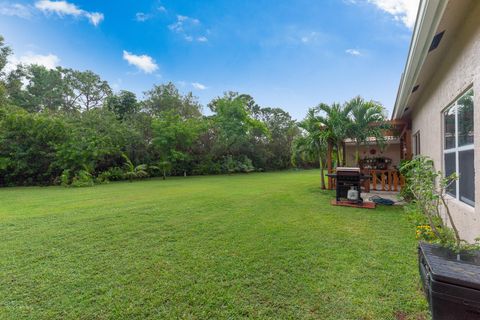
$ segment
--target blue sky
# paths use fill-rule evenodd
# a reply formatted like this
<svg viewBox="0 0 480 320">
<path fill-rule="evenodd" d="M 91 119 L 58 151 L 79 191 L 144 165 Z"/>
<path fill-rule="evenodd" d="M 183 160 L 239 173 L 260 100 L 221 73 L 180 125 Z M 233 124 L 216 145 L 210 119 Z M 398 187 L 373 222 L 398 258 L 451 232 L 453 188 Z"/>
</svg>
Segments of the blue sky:
<svg viewBox="0 0 480 320">
<path fill-rule="evenodd" d="M 197 1 L 175 0 L 148 1 L 118 0 L 91 1 L 79 0 L 58 1 L 50 0 L 14 1 L 0 0 L 0 32 L 15 52 L 10 63 L 33 62 L 51 67 L 58 65 L 83 70 L 92 70 L 108 81 L 115 90 L 124 89 L 137 93 L 139 98 L 156 83 L 174 82 L 182 92 L 193 91 L 203 105 L 228 90 L 251 94 L 261 106 L 282 107 L 298 119 L 302 119 L 308 108 L 320 103 L 342 102 L 359 94 L 366 98 L 380 101 L 391 111 L 407 53 L 419 0 L 249 0 L 245 1 L 223 0 Z"/>
</svg>

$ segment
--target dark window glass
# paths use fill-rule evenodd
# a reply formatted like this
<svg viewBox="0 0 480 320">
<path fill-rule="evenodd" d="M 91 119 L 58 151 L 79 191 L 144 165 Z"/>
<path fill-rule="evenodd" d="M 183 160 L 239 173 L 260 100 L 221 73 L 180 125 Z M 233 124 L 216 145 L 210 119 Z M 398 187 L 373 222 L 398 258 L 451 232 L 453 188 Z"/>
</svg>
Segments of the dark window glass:
<svg viewBox="0 0 480 320">
<path fill-rule="evenodd" d="M 455 152 L 451 152 L 453 153 L 447 153 L 443 156 L 445 156 L 445 177 L 447 177 L 456 172 L 456 156 Z M 449 185 L 446 190 L 446 192 L 454 197 L 456 197 L 456 183 L 455 181 Z"/>
<path fill-rule="evenodd" d="M 474 135 L 473 102 L 473 90 L 470 90 L 457 101 L 458 115 L 458 146 L 461 146 L 473 144 L 474 139 Z"/>
<path fill-rule="evenodd" d="M 419 131 L 417 134 L 417 155 L 420 155 L 421 151 L 420 133 Z"/>
<path fill-rule="evenodd" d="M 460 200 L 468 204 L 473 206 L 475 201 L 475 189 L 474 154 L 474 150 L 468 150 L 464 151 L 459 151 L 459 192 Z"/>
<path fill-rule="evenodd" d="M 445 111 L 444 116 L 445 134 L 444 132 L 445 149 L 448 149 L 455 148 L 455 107 L 452 107 Z"/>
<path fill-rule="evenodd" d="M 417 132 L 414 137 L 414 154 L 416 155 L 420 155 L 420 132 Z"/>
</svg>

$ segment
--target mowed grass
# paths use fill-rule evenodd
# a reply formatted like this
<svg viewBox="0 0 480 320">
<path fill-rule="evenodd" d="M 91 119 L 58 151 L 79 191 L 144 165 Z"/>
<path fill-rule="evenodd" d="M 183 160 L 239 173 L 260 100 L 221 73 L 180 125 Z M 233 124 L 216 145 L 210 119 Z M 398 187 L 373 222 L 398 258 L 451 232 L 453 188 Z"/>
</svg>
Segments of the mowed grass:
<svg viewBox="0 0 480 320">
<path fill-rule="evenodd" d="M 416 261 L 416 243 L 413 230 L 401 208 L 382 207 L 372 210 L 333 207 L 329 204 L 334 192 L 319 190 L 319 171 L 286 172 L 225 176 L 194 177 L 114 183 L 87 188 L 37 187 L 0 189 L 0 319 L 211 319 L 424 319 L 427 307 L 421 292 Z"/>
</svg>

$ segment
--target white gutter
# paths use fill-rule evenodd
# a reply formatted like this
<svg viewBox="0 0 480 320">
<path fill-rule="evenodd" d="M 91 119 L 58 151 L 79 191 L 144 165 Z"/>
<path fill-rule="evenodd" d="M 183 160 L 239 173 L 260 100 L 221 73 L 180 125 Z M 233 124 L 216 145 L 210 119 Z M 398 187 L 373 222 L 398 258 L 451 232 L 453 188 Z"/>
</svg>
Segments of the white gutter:
<svg viewBox="0 0 480 320">
<path fill-rule="evenodd" d="M 449 0 L 421 0 L 420 2 L 407 60 L 403 74 L 402 74 L 394 108 L 392 115 L 392 120 L 401 118 L 407 106 L 406 104 L 414 86 L 415 86 L 422 67 L 427 57 L 429 49 Z"/>
</svg>

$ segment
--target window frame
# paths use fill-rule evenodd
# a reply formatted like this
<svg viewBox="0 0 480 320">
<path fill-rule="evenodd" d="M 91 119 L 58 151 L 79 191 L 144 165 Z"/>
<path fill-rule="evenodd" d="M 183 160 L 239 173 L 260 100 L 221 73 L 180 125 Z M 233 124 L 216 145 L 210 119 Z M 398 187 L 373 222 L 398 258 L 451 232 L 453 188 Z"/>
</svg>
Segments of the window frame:
<svg viewBox="0 0 480 320">
<path fill-rule="evenodd" d="M 459 170 L 460 166 L 459 159 L 459 152 L 465 151 L 474 150 L 475 136 L 475 124 L 474 127 L 474 139 L 472 144 L 464 145 L 459 147 L 458 141 L 459 137 L 458 105 L 458 101 L 470 91 L 472 91 L 473 98 L 475 95 L 472 85 L 464 91 L 458 96 L 455 99 L 449 106 L 442 110 L 442 156 L 443 170 L 444 176 L 446 171 L 445 156 L 446 154 L 455 153 L 455 174 L 460 175 Z M 446 149 L 446 143 L 445 136 L 446 132 L 445 123 L 445 115 L 451 108 L 455 108 L 455 146 L 452 148 Z M 445 190 L 446 194 L 453 197 L 457 200 L 474 208 L 475 206 L 475 198 L 473 202 L 469 201 L 461 200 L 460 197 L 460 179 L 455 180 L 455 195 L 450 193 Z M 472 119 L 474 119 L 474 114 Z M 473 110 L 474 113 L 474 107 Z"/>
<path fill-rule="evenodd" d="M 421 140 L 420 131 L 419 129 L 413 136 L 413 140 L 414 144 L 413 149 L 414 156 L 417 156 L 421 154 L 421 145 L 420 138 Z"/>
</svg>

